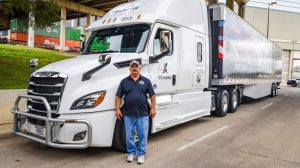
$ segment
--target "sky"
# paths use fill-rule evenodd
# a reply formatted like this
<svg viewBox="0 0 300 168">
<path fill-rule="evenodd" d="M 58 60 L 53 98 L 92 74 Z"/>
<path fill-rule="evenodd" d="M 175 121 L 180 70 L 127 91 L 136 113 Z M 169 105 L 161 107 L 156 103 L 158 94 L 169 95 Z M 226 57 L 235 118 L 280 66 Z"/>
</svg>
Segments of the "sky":
<svg viewBox="0 0 300 168">
<path fill-rule="evenodd" d="M 294 12 L 300 13 L 300 0 L 249 0 L 247 4 L 247 6 L 251 6 L 264 8 L 268 8 L 268 4 L 270 4 L 272 2 L 277 2 L 277 4 L 272 6 L 273 5 L 270 5 L 270 9 L 275 10 L 280 10 Z M 219 2 L 221 2 L 225 3 L 227 1 L 225 0 L 219 0 Z"/>
</svg>

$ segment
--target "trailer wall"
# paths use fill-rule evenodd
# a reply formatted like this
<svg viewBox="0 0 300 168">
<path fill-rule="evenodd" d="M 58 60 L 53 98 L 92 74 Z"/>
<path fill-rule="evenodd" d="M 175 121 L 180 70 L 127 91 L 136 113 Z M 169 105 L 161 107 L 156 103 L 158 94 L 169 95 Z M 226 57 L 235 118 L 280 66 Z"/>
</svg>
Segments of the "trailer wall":
<svg viewBox="0 0 300 168">
<path fill-rule="evenodd" d="M 215 85 L 248 84 L 255 84 L 267 81 L 281 81 L 281 49 L 274 43 L 233 12 L 223 5 L 215 5 L 210 7 L 211 20 L 212 26 L 212 61 L 212 84 Z"/>
</svg>

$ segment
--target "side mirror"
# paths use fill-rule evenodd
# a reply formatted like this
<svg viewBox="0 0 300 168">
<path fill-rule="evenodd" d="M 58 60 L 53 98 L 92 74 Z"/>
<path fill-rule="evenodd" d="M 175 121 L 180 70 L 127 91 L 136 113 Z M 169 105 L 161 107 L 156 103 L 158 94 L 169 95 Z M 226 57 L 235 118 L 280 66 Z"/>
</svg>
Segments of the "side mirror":
<svg viewBox="0 0 300 168">
<path fill-rule="evenodd" d="M 164 53 L 170 51 L 171 37 L 171 32 L 167 30 L 163 30 L 165 31 L 161 31 L 160 34 L 160 49 L 162 53 Z"/>
<path fill-rule="evenodd" d="M 111 60 L 111 56 L 108 54 L 102 54 L 104 55 L 100 55 L 98 59 L 99 63 L 105 64 L 109 64 Z"/>
<path fill-rule="evenodd" d="M 83 41 L 81 41 L 81 45 L 80 52 L 82 54 L 85 46 L 85 42 Z"/>
<path fill-rule="evenodd" d="M 34 72 L 38 64 L 38 59 L 36 58 L 34 58 L 30 60 L 29 63 L 30 67 L 31 67 L 33 72 Z"/>
</svg>

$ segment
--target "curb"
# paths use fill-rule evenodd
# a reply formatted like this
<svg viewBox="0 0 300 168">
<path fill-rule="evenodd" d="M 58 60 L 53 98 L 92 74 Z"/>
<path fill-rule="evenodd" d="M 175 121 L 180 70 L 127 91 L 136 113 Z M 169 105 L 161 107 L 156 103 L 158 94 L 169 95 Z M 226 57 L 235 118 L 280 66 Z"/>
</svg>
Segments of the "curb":
<svg viewBox="0 0 300 168">
<path fill-rule="evenodd" d="M 8 132 L 6 133 L 1 133 L 0 136 L 0 140 L 3 139 L 5 139 L 10 138 L 14 136 L 12 132 Z"/>
<path fill-rule="evenodd" d="M 12 128 L 12 124 L 0 124 L 0 139 L 3 139 L 13 137 Z"/>
</svg>

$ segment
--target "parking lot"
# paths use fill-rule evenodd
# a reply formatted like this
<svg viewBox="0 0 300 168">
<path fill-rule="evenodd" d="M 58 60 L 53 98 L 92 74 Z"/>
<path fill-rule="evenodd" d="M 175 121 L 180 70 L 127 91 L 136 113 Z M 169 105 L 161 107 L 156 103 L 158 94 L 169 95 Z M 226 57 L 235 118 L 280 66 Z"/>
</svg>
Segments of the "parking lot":
<svg viewBox="0 0 300 168">
<path fill-rule="evenodd" d="M 254 167 L 275 168 L 300 168 L 300 160 L 300 88 L 282 87 L 278 96 L 274 98 L 267 97 L 253 102 L 248 102 L 241 105 L 236 113 L 230 114 L 222 118 L 207 116 L 166 130 L 153 135 L 152 134 L 149 140 L 148 152 L 143 166 L 125 162 L 126 154 L 115 151 L 110 148 L 90 148 L 82 150 L 68 150 L 51 148 L 20 137 L 13 136 L 5 137 L 0 139 L 0 168 L 37 167 L 42 167 L 46 168 L 55 167 L 65 168 L 78 167 L 100 168 L 107 167 L 173 167 L 203 167 L 207 168 L 226 167 L 230 168 L 235 167 L 239 168 L 244 167 L 250 168 Z"/>
</svg>

